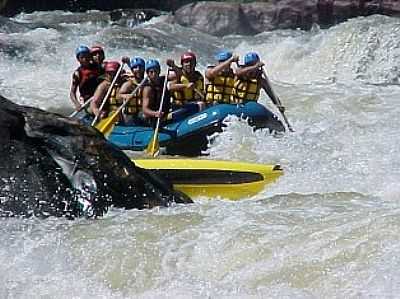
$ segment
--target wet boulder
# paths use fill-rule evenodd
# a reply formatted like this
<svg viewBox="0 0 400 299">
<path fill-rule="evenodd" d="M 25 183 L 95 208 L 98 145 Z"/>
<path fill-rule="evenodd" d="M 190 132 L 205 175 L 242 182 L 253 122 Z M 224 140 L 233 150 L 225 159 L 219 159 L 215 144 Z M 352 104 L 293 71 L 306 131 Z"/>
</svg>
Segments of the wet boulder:
<svg viewBox="0 0 400 299">
<path fill-rule="evenodd" d="M 178 23 L 183 26 L 191 27 L 200 31 L 208 33 L 212 35 L 221 36 L 234 33 L 237 34 L 252 34 L 256 33 L 252 25 L 248 23 L 248 19 L 244 16 L 239 3 L 211 2 L 195 2 L 187 5 L 177 10 L 174 14 L 174 20 Z"/>
<path fill-rule="evenodd" d="M 212 35 L 221 36 L 231 34 L 254 34 L 277 29 L 299 29 L 309 30 L 314 24 L 318 24 L 325 28 L 347 20 L 354 17 L 376 14 L 382 14 L 390 16 L 400 16 L 400 1 L 354 0 L 277 0 L 275 1 L 265 1 L 246 3 L 205 1 L 195 2 L 184 6 L 175 11 L 173 20 L 183 26 L 187 26 Z"/>
<path fill-rule="evenodd" d="M 171 202 L 190 203 L 190 199 L 182 193 L 174 191 L 171 185 L 158 177 L 134 165 L 124 153 L 106 141 L 96 129 L 82 125 L 78 121 L 31 107 L 17 105 L 0 96 L 0 133 L 2 137 L 0 148 L 0 216 L 65 216 L 69 218 L 85 215 L 91 217 L 101 216 L 112 206 L 129 209 L 134 208 L 140 209 L 158 206 L 168 206 Z"/>
</svg>

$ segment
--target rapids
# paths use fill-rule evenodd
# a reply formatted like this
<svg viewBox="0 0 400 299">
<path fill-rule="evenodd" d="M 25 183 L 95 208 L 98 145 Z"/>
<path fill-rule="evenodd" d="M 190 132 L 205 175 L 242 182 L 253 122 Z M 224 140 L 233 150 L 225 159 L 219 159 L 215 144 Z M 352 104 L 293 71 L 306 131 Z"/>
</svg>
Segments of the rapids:
<svg viewBox="0 0 400 299">
<path fill-rule="evenodd" d="M 309 32 L 294 30 L 265 32 L 254 37 L 234 36 L 215 38 L 175 24 L 167 24 L 164 15 L 141 25 L 113 25 L 102 13 L 76 14 L 55 11 L 19 15 L 9 22 L 17 21 L 27 26 L 0 26 L 0 93 L 13 101 L 67 114 L 72 111 L 68 96 L 72 72 L 78 66 L 73 53 L 77 45 L 99 43 L 105 46 L 107 59 L 138 55 L 147 58 L 178 58 L 182 51 L 190 49 L 198 54 L 200 71 L 213 62 L 213 53 L 220 48 L 232 49 L 241 56 L 248 50 L 259 51 L 275 89 L 287 109 L 287 116 L 296 132 L 275 138 L 262 132 L 253 133 L 244 123 L 231 118 L 228 128 L 216 138 L 209 150 L 208 158 L 263 163 L 280 163 L 286 174 L 258 196 L 238 202 L 199 198 L 191 205 L 140 211 L 114 210 L 102 219 L 70 221 L 62 219 L 0 219 L 0 298 L 300 298 L 400 298 L 400 206 L 398 202 L 400 193 L 399 131 L 400 123 L 400 20 L 382 16 L 360 17 L 324 30 L 315 27 Z M 276 112 L 264 94 L 261 100 Z"/>
</svg>

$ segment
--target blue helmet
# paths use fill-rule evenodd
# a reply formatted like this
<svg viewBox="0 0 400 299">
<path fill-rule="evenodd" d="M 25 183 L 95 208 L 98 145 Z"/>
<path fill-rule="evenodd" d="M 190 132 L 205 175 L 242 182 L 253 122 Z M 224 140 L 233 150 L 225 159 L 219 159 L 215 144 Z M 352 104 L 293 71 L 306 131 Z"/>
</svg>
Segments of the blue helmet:
<svg viewBox="0 0 400 299">
<path fill-rule="evenodd" d="M 146 72 L 151 69 L 158 69 L 156 70 L 160 71 L 160 65 L 158 61 L 154 59 L 151 59 L 147 60 L 145 64 L 145 68 Z"/>
<path fill-rule="evenodd" d="M 215 55 L 215 59 L 220 62 L 226 61 L 227 60 L 233 56 L 232 52 L 226 50 L 222 50 L 220 51 Z"/>
<path fill-rule="evenodd" d="M 256 63 L 260 61 L 260 58 L 258 54 L 254 52 L 249 52 L 245 54 L 244 59 L 244 63 L 246 66 L 255 64 Z"/>
<path fill-rule="evenodd" d="M 143 59 L 139 57 L 133 57 L 135 58 L 131 58 L 129 66 L 131 67 L 129 68 L 134 68 L 139 66 L 142 69 L 146 68 L 145 67 L 145 63 L 144 59 Z"/>
<path fill-rule="evenodd" d="M 88 54 L 88 55 L 90 54 L 90 50 L 89 47 L 82 45 L 80 45 L 77 49 L 76 47 L 75 53 L 77 60 L 81 54 Z"/>
</svg>

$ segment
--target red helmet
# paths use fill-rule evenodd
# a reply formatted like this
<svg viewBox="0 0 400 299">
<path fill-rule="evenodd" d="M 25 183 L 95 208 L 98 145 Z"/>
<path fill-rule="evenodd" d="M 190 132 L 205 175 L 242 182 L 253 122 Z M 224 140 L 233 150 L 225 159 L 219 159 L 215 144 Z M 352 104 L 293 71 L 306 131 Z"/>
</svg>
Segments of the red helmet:
<svg viewBox="0 0 400 299">
<path fill-rule="evenodd" d="M 92 54 L 100 52 L 104 57 L 104 49 L 100 46 L 92 46 L 90 49 L 90 53 Z"/>
<path fill-rule="evenodd" d="M 181 64 L 185 63 L 183 62 L 193 61 L 194 65 L 196 65 L 197 59 L 196 60 L 196 55 L 192 52 L 188 52 L 190 51 L 183 53 L 181 56 Z"/>
<path fill-rule="evenodd" d="M 120 63 L 117 61 L 106 61 L 104 64 L 104 68 L 106 72 L 117 72 L 120 67 Z"/>
</svg>

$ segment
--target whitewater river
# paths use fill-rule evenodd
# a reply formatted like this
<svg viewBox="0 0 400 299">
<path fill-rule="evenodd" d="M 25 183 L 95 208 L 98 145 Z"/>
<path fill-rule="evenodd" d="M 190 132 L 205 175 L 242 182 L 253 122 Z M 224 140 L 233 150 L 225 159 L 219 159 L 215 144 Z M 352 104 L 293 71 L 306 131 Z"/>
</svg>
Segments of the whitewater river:
<svg viewBox="0 0 400 299">
<path fill-rule="evenodd" d="M 99 43 L 105 46 L 107 58 L 119 58 L 123 55 L 177 59 L 184 50 L 191 49 L 198 54 L 200 71 L 213 61 L 213 53 L 219 48 L 229 48 L 242 56 L 248 50 L 259 51 L 275 89 L 287 109 L 287 117 L 296 131 L 277 139 L 262 132 L 253 133 L 243 122 L 234 119 L 210 148 L 208 158 L 282 165 L 285 173 L 278 181 L 256 196 L 235 203 L 219 199 L 197 198 L 192 205 L 141 211 L 113 210 L 102 219 L 69 221 L 62 219 L 0 219 L 0 298 L 400 298 L 400 149 L 400 79 L 400 19 L 377 16 L 355 19 L 325 30 L 314 28 L 309 32 L 295 30 L 266 32 L 254 37 L 233 36 L 217 38 L 168 23 L 161 17 L 136 27 L 130 27 L 132 22 L 120 25 L 111 25 L 103 13 L 93 12 L 87 15 L 53 12 L 16 16 L 17 21 L 34 23 L 32 28 L 3 26 L 0 35 L 0 93 L 16 102 L 65 113 L 71 112 L 68 96 L 71 75 L 77 64 L 73 53 L 77 45 Z M 264 94 L 261 100 L 276 111 Z"/>
</svg>

